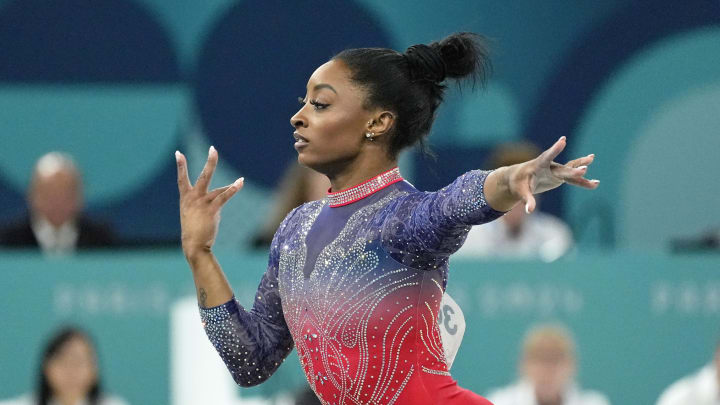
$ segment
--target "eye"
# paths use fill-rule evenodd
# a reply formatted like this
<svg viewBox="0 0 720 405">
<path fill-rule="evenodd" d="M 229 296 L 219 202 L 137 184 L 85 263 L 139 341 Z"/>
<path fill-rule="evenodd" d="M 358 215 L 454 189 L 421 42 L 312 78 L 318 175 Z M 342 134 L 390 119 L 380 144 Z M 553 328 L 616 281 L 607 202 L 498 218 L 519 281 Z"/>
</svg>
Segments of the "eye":
<svg viewBox="0 0 720 405">
<path fill-rule="evenodd" d="M 330 105 L 328 104 L 321 103 L 315 100 L 310 100 L 310 104 L 313 105 L 315 110 L 323 110 L 325 109 Z"/>
<path fill-rule="evenodd" d="M 316 100 L 310 100 L 309 103 L 313 106 L 315 110 L 322 110 L 326 109 L 329 105 L 330 104 L 321 103 Z M 302 97 L 298 97 L 298 102 L 302 105 L 304 106 L 306 104 L 306 100 Z"/>
</svg>

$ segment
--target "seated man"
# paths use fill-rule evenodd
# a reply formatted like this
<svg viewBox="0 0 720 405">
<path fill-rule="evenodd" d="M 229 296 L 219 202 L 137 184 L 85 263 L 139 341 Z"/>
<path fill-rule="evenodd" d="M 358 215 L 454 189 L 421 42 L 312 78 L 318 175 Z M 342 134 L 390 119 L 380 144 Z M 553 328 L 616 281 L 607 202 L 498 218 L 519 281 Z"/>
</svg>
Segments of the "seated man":
<svg viewBox="0 0 720 405">
<path fill-rule="evenodd" d="M 490 393 L 487 398 L 495 405 L 609 405 L 609 401 L 601 394 L 596 392 L 581 390 L 574 380 L 576 372 L 576 364 L 574 343 L 568 331 L 563 327 L 551 325 L 543 325 L 532 329 L 527 335 L 523 344 L 523 354 L 519 368 L 521 376 L 519 380 L 511 385 L 496 390 Z"/>
<path fill-rule="evenodd" d="M 715 405 L 720 404 L 720 378 L 717 370 L 720 365 L 720 343 L 718 343 L 712 361 L 694 373 L 679 380 L 670 385 L 662 394 L 658 400 L 657 405 Z"/>
<path fill-rule="evenodd" d="M 51 152 L 41 157 L 36 163 L 27 197 L 29 215 L 0 232 L 0 245 L 8 247 L 39 247 L 44 253 L 59 254 L 70 253 L 77 249 L 110 246 L 115 240 L 107 227 L 96 224 L 81 216 L 83 201 L 81 176 L 71 158 L 58 152 Z"/>
<path fill-rule="evenodd" d="M 545 261 L 553 261 L 566 253 L 573 245 L 572 231 L 561 219 L 537 210 L 529 215 L 525 213 L 523 204 L 517 204 L 514 208 L 498 220 L 471 229 L 464 244 L 453 257 L 492 257 L 530 259 L 541 259 Z M 495 150 L 489 159 L 489 164 L 491 168 L 514 165 L 533 159 L 539 155 L 540 151 L 533 145 L 526 143 L 510 143 L 501 146 Z"/>
</svg>

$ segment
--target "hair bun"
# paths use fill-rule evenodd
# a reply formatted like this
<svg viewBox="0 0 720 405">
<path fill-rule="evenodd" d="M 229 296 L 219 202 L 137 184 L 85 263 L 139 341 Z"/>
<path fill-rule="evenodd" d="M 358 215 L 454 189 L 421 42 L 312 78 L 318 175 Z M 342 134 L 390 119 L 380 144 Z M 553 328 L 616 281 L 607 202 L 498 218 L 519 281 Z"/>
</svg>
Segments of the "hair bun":
<svg viewBox="0 0 720 405">
<path fill-rule="evenodd" d="M 435 43 L 430 46 L 437 48 L 445 61 L 448 69 L 447 76 L 455 78 L 461 78 L 472 75 L 475 79 L 479 78 L 484 81 L 490 69 L 489 58 L 489 53 L 485 38 L 477 34 L 466 32 L 451 35 Z"/>
<path fill-rule="evenodd" d="M 441 40 L 427 45 L 421 44 L 412 46 L 407 49 L 404 55 L 408 63 L 410 73 L 410 77 L 413 82 L 420 81 L 426 81 L 439 84 L 448 77 L 458 79 L 471 76 L 475 79 L 479 78 L 484 81 L 490 70 L 489 53 L 485 38 L 477 34 L 466 32 L 461 32 L 449 36 Z"/>
<path fill-rule="evenodd" d="M 445 80 L 446 76 L 447 68 L 446 64 L 439 50 L 430 46 L 421 44 L 411 46 L 407 49 L 404 55 L 408 63 L 411 81 L 428 81 L 434 83 L 439 83 Z"/>
</svg>

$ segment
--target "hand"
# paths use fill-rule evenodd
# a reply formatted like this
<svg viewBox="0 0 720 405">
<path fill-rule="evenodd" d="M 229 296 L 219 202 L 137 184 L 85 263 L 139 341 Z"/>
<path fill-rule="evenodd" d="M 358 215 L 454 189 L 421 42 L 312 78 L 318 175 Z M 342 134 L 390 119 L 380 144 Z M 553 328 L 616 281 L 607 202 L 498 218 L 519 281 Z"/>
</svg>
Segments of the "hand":
<svg viewBox="0 0 720 405">
<path fill-rule="evenodd" d="M 234 183 L 208 192 L 210 181 L 217 165 L 218 157 L 217 151 L 211 146 L 209 152 L 208 159 L 194 186 L 191 185 L 188 175 L 186 157 L 176 150 L 177 172 L 177 179 L 180 198 L 180 215 L 183 252 L 189 258 L 201 251 L 209 251 L 214 243 L 218 229 L 221 208 L 243 185 L 243 178 L 237 179 Z"/>
<path fill-rule="evenodd" d="M 587 171 L 587 167 L 594 161 L 594 153 L 571 161 L 564 165 L 552 161 L 558 156 L 566 146 L 566 138 L 563 136 L 552 146 L 536 158 L 530 161 L 508 167 L 507 180 L 508 191 L 516 198 L 524 202 L 526 213 L 534 212 L 536 204 L 533 194 L 538 194 L 556 188 L 565 183 L 574 185 L 589 189 L 596 189 L 599 184 L 599 180 L 588 180 L 583 177 Z"/>
</svg>

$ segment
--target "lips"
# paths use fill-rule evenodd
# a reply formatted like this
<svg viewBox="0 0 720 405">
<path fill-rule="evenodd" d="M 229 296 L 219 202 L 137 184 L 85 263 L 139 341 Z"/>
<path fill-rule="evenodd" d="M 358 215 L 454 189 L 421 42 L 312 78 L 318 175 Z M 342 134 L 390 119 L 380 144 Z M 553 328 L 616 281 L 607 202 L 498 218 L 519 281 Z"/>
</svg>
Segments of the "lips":
<svg viewBox="0 0 720 405">
<path fill-rule="evenodd" d="M 297 132 L 296 131 L 293 135 L 293 136 L 296 141 L 294 145 L 295 149 L 299 151 L 305 147 L 309 144 L 309 141 L 304 137 Z"/>
<path fill-rule="evenodd" d="M 297 132 L 294 132 L 293 136 L 297 143 L 298 142 L 308 142 L 308 140 Z"/>
<path fill-rule="evenodd" d="M 304 137 L 297 132 L 296 131 L 293 135 L 293 136 L 296 141 L 294 145 L 296 149 L 306 146 L 310 142 Z"/>
</svg>

